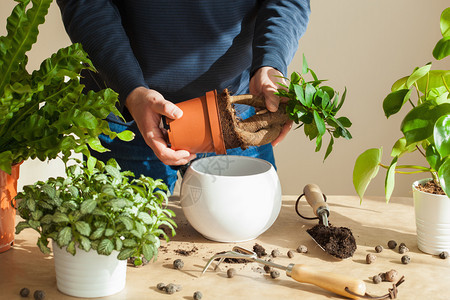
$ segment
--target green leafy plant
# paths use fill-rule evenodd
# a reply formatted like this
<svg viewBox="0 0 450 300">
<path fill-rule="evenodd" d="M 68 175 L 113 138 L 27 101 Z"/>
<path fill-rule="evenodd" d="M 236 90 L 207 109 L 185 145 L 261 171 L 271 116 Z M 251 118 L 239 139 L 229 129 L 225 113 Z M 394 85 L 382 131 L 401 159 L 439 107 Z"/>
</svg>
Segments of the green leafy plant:
<svg viewBox="0 0 450 300">
<path fill-rule="evenodd" d="M 411 75 L 398 80 L 392 85 L 391 92 L 383 101 L 383 109 L 387 118 L 397 113 L 407 104 L 412 107 L 403 120 L 400 128 L 403 135 L 394 145 L 391 152 L 392 162 L 388 165 L 382 164 L 382 147 L 369 149 L 364 152 L 357 158 L 353 172 L 353 180 L 354 186 L 361 200 L 370 182 L 378 173 L 380 167 L 386 168 L 385 191 L 386 198 L 388 202 L 394 189 L 396 173 L 407 174 L 429 172 L 436 184 L 442 188 L 446 195 L 450 195 L 450 71 L 446 70 L 431 70 L 431 62 L 419 68 L 415 68 Z M 442 59 L 450 55 L 450 8 L 446 8 L 441 15 L 440 25 L 443 38 L 438 42 L 433 51 L 433 56 L 437 59 Z M 418 150 L 425 158 L 429 166 L 409 165 L 398 165 L 399 158 L 406 154 Z M 415 103 L 412 98 L 415 93 L 416 97 Z"/>
<path fill-rule="evenodd" d="M 286 112 L 290 120 L 299 125 L 297 128 L 304 126 L 304 133 L 308 136 L 310 140 L 316 139 L 316 152 L 320 151 L 322 146 L 323 136 L 328 133 L 330 138 L 324 158 L 324 161 L 332 151 L 335 138 L 342 137 L 346 139 L 351 139 L 352 137 L 348 129 L 352 124 L 350 120 L 346 117 L 336 117 L 337 112 L 340 110 L 345 100 L 347 90 L 345 90 L 340 100 L 339 95 L 331 86 L 320 85 L 327 80 L 319 80 L 314 71 L 309 68 L 305 57 L 303 57 L 302 75 L 294 71 L 289 78 L 285 78 L 290 82 L 288 86 L 278 83 L 285 89 L 278 89 L 277 95 L 288 98 Z M 309 81 L 303 76 L 309 73 L 313 79 Z"/>
<path fill-rule="evenodd" d="M 79 43 L 59 50 L 41 63 L 40 69 L 29 73 L 26 69 L 28 59 L 26 54 L 37 40 L 39 25 L 44 23 L 52 0 L 19 0 L 7 21 L 7 35 L 0 38 L 0 170 L 11 173 L 11 166 L 29 158 L 54 159 L 61 153 L 64 160 L 68 159 L 72 151 L 89 155 L 88 145 L 95 150 L 102 152 L 108 150 L 101 146 L 97 135 L 102 133 L 125 140 L 131 140 L 134 136 L 129 130 L 118 134 L 110 131 L 108 124 L 104 119 L 111 111 L 120 117 L 120 113 L 116 108 L 117 94 L 109 88 L 96 93 L 92 92 L 82 93 L 84 85 L 80 84 L 80 73 L 83 69 L 96 70 Z"/>
<path fill-rule="evenodd" d="M 168 188 L 160 179 L 154 180 L 143 175 L 139 178 L 134 178 L 134 174 L 129 171 L 121 172 L 119 166 L 115 160 L 111 159 L 105 164 L 90 156 L 87 161 L 66 167 L 66 177 L 50 178 L 45 182 L 40 181 L 32 185 L 24 186 L 23 191 L 15 197 L 20 200 L 17 211 L 24 220 L 18 223 L 16 227 L 16 235 L 26 228 L 31 228 L 39 233 L 37 244 L 40 250 L 47 255 L 50 251 L 48 244 L 50 239 L 54 240 L 59 247 L 66 247 L 67 252 L 75 255 L 77 248 L 87 251 L 91 249 L 95 250 L 102 255 L 110 255 L 114 249 L 120 252 L 116 258 L 123 260 L 135 256 L 134 265 L 142 265 L 142 257 L 148 260 L 156 259 L 160 243 L 159 236 L 163 236 L 168 241 L 167 235 L 161 226 L 167 226 L 174 236 L 176 225 L 172 218 L 176 214 L 166 207 L 168 199 Z"/>
</svg>

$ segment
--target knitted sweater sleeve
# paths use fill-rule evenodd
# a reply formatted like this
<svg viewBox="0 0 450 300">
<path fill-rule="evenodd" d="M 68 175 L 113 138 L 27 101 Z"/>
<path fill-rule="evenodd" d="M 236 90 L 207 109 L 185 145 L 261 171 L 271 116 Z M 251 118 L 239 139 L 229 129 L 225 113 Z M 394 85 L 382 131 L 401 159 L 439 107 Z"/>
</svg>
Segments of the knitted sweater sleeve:
<svg viewBox="0 0 450 300">
<path fill-rule="evenodd" d="M 308 24 L 310 12 L 310 0 L 264 0 L 258 12 L 255 27 L 255 31 L 253 43 L 253 58 L 251 70 L 252 75 L 259 67 L 268 66 L 275 68 L 285 75 L 289 64 L 298 48 L 298 41 L 305 32 Z"/>
<path fill-rule="evenodd" d="M 147 87 L 140 66 L 134 55 L 127 35 L 122 25 L 121 17 L 116 6 L 113 1 L 107 0 L 56 0 L 61 12 L 64 25 L 69 36 L 74 43 L 81 43 L 83 47 L 90 57 L 100 74 L 106 74 L 102 78 L 108 86 L 120 94 L 120 109 L 123 109 L 126 97 L 135 88 L 139 86 L 143 86 Z"/>
</svg>

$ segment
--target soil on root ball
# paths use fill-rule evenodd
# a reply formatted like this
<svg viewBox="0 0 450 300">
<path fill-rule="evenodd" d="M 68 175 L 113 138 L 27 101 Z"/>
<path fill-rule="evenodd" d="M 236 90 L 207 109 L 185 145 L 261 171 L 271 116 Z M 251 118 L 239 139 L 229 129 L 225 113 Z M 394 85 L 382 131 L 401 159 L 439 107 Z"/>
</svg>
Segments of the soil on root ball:
<svg viewBox="0 0 450 300">
<path fill-rule="evenodd" d="M 352 233 L 349 228 L 343 227 L 326 226 L 322 224 L 319 224 L 308 230 L 307 231 L 310 235 L 325 251 L 331 255 L 341 259 L 352 257 L 356 249 L 356 242 L 354 237 Z"/>
<path fill-rule="evenodd" d="M 429 181 L 424 184 L 419 184 L 417 187 L 417 189 L 423 192 L 432 194 L 441 195 L 445 195 L 445 194 L 441 186 L 433 180 L 432 180 L 430 181 Z"/>
<path fill-rule="evenodd" d="M 238 148 L 239 147 L 243 149 L 246 148 L 242 140 L 236 132 L 234 128 L 237 128 L 239 120 L 236 116 L 235 108 L 226 100 L 230 96 L 228 90 L 224 90 L 221 94 L 218 94 L 217 99 L 218 99 L 219 117 L 225 144 L 226 149 Z"/>
</svg>

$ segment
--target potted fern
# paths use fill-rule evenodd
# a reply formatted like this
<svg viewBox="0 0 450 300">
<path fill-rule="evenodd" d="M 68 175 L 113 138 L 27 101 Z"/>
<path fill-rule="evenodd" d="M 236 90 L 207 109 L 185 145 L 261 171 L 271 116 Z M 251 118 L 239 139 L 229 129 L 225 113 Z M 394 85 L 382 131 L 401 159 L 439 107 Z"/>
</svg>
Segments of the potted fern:
<svg viewBox="0 0 450 300">
<path fill-rule="evenodd" d="M 393 191 L 395 182 L 395 173 L 415 173 L 426 172 L 430 174 L 431 178 L 413 183 L 418 243 L 419 249 L 427 253 L 436 254 L 450 249 L 450 156 L 450 70 L 431 70 L 431 62 L 424 66 L 414 69 L 411 75 L 399 79 L 393 85 L 391 91 L 383 101 L 383 108 L 387 119 L 398 112 L 405 106 L 409 104 L 411 108 L 404 118 L 400 128 L 403 136 L 394 144 L 391 152 L 392 160 L 389 165 L 381 163 L 382 148 L 376 148 L 368 149 L 357 158 L 353 173 L 353 182 L 356 190 L 362 201 L 366 189 L 371 180 L 377 175 L 380 167 L 386 169 L 385 189 L 386 201 L 389 201 Z M 436 45 L 433 51 L 433 56 L 437 59 L 442 59 L 450 55 L 450 7 L 442 12 L 440 19 L 441 32 L 443 37 Z M 415 151 L 421 152 L 427 165 L 401 165 L 397 163 L 402 156 Z M 433 194 L 427 193 L 425 185 L 432 188 L 426 188 Z M 413 95 L 417 95 L 414 102 Z"/>
<path fill-rule="evenodd" d="M 49 241 L 52 240 L 58 290 L 66 294 L 81 297 L 101 297 L 116 293 L 123 289 L 125 285 L 127 259 L 132 257 L 135 265 L 141 265 L 146 260 L 156 259 L 161 236 L 168 240 L 168 236 L 161 226 L 166 226 L 174 236 L 176 224 L 172 219 L 174 213 L 166 207 L 168 199 L 168 188 L 160 179 L 154 180 L 148 177 L 135 178 L 131 171 L 121 171 L 115 160 L 111 159 L 106 164 L 90 156 L 87 161 L 66 167 L 66 177 L 50 178 L 45 182 L 40 181 L 32 185 L 25 186 L 23 192 L 17 194 L 19 200 L 18 211 L 23 220 L 17 224 L 16 235 L 26 228 L 31 228 L 40 233 L 36 244 L 44 254 L 50 253 Z M 66 271 L 69 265 L 71 272 Z"/>
<path fill-rule="evenodd" d="M 88 145 L 99 152 L 107 151 L 99 142 L 98 135 L 102 133 L 128 141 L 133 138 L 132 133 L 127 131 L 119 134 L 110 131 L 108 124 L 104 119 L 110 112 L 121 115 L 116 108 L 117 94 L 109 88 L 96 93 L 90 92 L 85 94 L 79 80 L 81 71 L 85 69 L 96 70 L 79 43 L 59 50 L 49 58 L 42 62 L 39 69 L 29 73 L 26 69 L 28 59 L 26 54 L 37 40 L 39 25 L 44 23 L 52 0 L 20 0 L 7 20 L 7 35 L 0 37 L 0 186 L 2 194 L 0 214 L 1 218 L 0 252 L 8 250 L 14 239 L 14 210 L 9 204 L 17 191 L 17 179 L 19 175 L 19 164 L 24 160 L 37 158 L 41 160 L 61 158 L 66 162 L 72 151 L 89 155 Z"/>
</svg>

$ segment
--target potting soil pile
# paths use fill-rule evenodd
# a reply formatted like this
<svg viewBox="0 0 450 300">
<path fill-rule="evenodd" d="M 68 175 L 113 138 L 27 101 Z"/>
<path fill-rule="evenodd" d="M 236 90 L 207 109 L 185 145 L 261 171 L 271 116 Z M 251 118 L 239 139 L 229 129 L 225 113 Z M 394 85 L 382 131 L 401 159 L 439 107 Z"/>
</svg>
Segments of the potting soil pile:
<svg viewBox="0 0 450 300">
<path fill-rule="evenodd" d="M 307 230 L 307 231 L 314 240 L 328 253 L 338 258 L 344 259 L 350 257 L 352 257 L 356 249 L 356 242 L 354 237 L 352 233 L 349 228 L 343 227 L 334 227 L 330 225 L 326 226 L 322 224 L 319 224 Z"/>
</svg>

